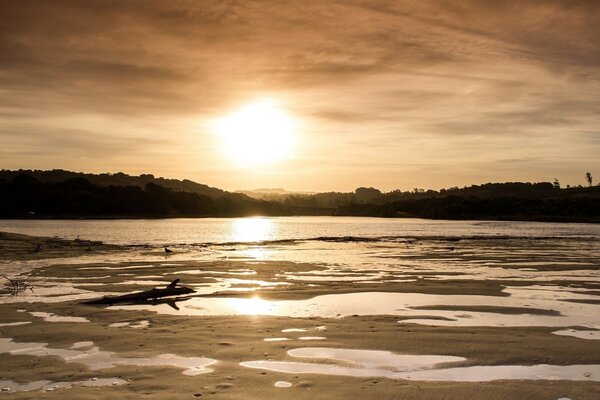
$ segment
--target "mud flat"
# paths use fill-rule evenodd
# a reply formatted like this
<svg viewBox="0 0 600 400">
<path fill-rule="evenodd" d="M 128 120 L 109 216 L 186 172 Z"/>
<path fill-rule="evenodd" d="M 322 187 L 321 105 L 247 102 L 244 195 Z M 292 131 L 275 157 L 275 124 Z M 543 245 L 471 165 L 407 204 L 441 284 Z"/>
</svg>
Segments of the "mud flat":
<svg viewBox="0 0 600 400">
<path fill-rule="evenodd" d="M 54 398 L 108 399 L 113 397 L 164 399 L 214 398 L 218 399 L 279 398 L 422 399 L 600 399 L 600 349 L 593 333 L 600 329 L 599 304 L 568 301 L 574 299 L 598 299 L 598 287 L 588 274 L 599 270 L 593 256 L 584 262 L 585 274 L 579 277 L 571 267 L 555 276 L 538 269 L 526 279 L 515 275 L 511 266 L 504 275 L 496 273 L 474 279 L 449 273 L 443 258 L 467 266 L 478 262 L 471 243 L 461 256 L 459 243 L 452 254 L 438 253 L 435 245 L 412 251 L 411 258 L 427 261 L 429 269 L 416 272 L 406 266 L 390 264 L 389 271 L 376 277 L 371 269 L 275 259 L 222 259 L 177 249 L 173 256 L 165 256 L 161 248 L 139 249 L 100 246 L 87 250 L 65 240 L 59 257 L 54 248 L 40 249 L 19 275 L 14 255 L 5 259 L 3 266 L 11 268 L 15 276 L 32 284 L 34 290 L 0 297 L 0 397 L 25 399 Z M 161 301 L 103 307 L 82 304 L 84 300 L 165 285 L 176 278 L 195 290 L 192 295 Z M 496 243 L 494 265 L 514 254 L 515 248 L 505 249 Z M 42 240 L 20 236 L 21 245 Z M 335 279 L 345 275 L 356 279 Z"/>
<path fill-rule="evenodd" d="M 75 257 L 92 253 L 122 250 L 123 246 L 112 245 L 90 240 L 67 240 L 58 238 L 40 237 L 36 237 L 14 233 L 0 232 L 0 260 L 29 260 L 70 257 Z"/>
</svg>

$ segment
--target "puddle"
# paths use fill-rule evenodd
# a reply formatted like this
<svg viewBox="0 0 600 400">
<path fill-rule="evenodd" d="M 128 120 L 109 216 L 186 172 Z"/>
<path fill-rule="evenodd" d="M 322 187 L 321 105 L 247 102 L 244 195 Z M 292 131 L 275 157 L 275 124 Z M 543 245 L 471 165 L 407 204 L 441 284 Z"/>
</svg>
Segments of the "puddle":
<svg viewBox="0 0 600 400">
<path fill-rule="evenodd" d="M 52 313 L 42 312 L 28 312 L 35 317 L 43 318 L 45 322 L 73 322 L 77 323 L 90 322 L 89 320 L 83 317 L 64 316 L 60 316 Z"/>
<path fill-rule="evenodd" d="M 148 320 L 142 320 L 134 323 L 129 321 L 125 322 L 121 322 L 115 323 L 110 324 L 109 327 L 114 327 L 118 328 L 123 327 L 129 327 L 134 329 L 138 329 L 145 328 L 149 327 L 150 323 Z"/>
<path fill-rule="evenodd" d="M 387 275 L 383 273 L 371 274 L 351 274 L 337 275 L 333 273 L 317 273 L 313 274 L 305 273 L 295 273 L 297 274 L 279 275 L 277 276 L 285 276 L 287 280 L 296 281 L 305 281 L 309 282 L 314 281 L 329 282 L 333 281 L 340 282 L 338 281 L 355 282 L 373 282 L 382 283 L 380 279 Z"/>
<path fill-rule="evenodd" d="M 79 270 L 128 270 L 137 269 L 150 268 L 154 268 L 157 266 L 153 265 L 138 265 L 122 266 L 117 265 L 113 266 L 105 266 L 83 267 L 76 268 Z"/>
<path fill-rule="evenodd" d="M 285 381 L 277 381 L 274 385 L 275 387 L 282 388 L 288 388 L 292 386 L 293 385 L 289 382 Z"/>
<path fill-rule="evenodd" d="M 32 322 L 30 321 L 23 321 L 25 322 L 20 322 L 4 323 L 0 323 L 0 327 L 13 326 L 17 326 L 29 324 Z"/>
<path fill-rule="evenodd" d="M 290 340 L 289 338 L 281 337 L 275 337 L 271 338 L 264 338 L 263 340 L 267 342 L 285 341 Z"/>
<path fill-rule="evenodd" d="M 551 332 L 556 335 L 566 336 L 570 336 L 582 339 L 593 340 L 600 340 L 600 330 L 585 330 L 565 329 L 567 330 L 562 330 Z"/>
<path fill-rule="evenodd" d="M 134 285 L 145 286 L 158 286 L 163 287 L 169 284 L 171 282 L 166 281 L 152 280 L 145 280 L 138 279 L 134 280 L 129 280 L 115 283 L 121 285 L 131 285 L 136 286 Z"/>
<path fill-rule="evenodd" d="M 4 338 L 0 338 L 0 353 L 21 354 L 40 356 L 58 356 L 64 359 L 65 363 L 78 363 L 86 365 L 90 370 L 96 370 L 112 368 L 118 365 L 147 366 L 172 366 L 184 369 L 183 374 L 192 376 L 204 373 L 213 372 L 207 367 L 217 362 L 216 360 L 203 357 L 185 357 L 169 354 L 163 354 L 150 358 L 136 358 L 120 357 L 112 352 L 99 350 L 92 342 L 76 342 L 70 349 L 48 348 L 46 343 L 25 343 L 13 342 L 12 339 Z"/>
<path fill-rule="evenodd" d="M 93 347 L 94 346 L 94 342 L 90 341 L 81 341 L 83 342 L 78 342 L 74 343 L 71 347 L 71 349 L 84 349 L 88 348 L 89 349 Z"/>
<path fill-rule="evenodd" d="M 335 364 L 277 361 L 250 361 L 240 363 L 242 366 L 279 372 L 298 374 L 307 373 L 359 377 L 380 377 L 394 379 L 425 381 L 482 382 L 497 380 L 562 380 L 585 381 L 600 381 L 600 365 L 569 365 L 565 366 L 541 364 L 537 365 L 511 365 L 489 366 L 451 367 L 447 364 L 465 361 L 463 357 L 428 355 L 400 355 L 385 351 L 324 348 L 301 348 L 288 351 L 289 356 L 294 357 L 333 361 L 342 365 Z"/>
<path fill-rule="evenodd" d="M 165 304 L 157 305 L 136 305 L 114 306 L 113 309 L 154 311 L 161 314 L 203 316 L 228 315 L 257 315 L 280 316 L 303 318 L 315 317 L 326 318 L 340 318 L 353 315 L 395 315 L 402 316 L 402 323 L 413 323 L 450 326 L 588 326 L 596 324 L 600 325 L 600 308 L 595 304 L 567 302 L 561 300 L 578 296 L 566 291 L 551 291 L 548 287 L 532 288 L 505 288 L 506 296 L 450 295 L 439 295 L 416 293 L 370 292 L 323 295 L 305 300 L 265 300 L 257 296 L 250 298 L 197 297 L 177 303 L 179 311 Z M 434 309 L 441 304 L 456 306 L 468 306 L 471 311 Z M 503 309 L 530 309 L 532 313 L 512 314 L 508 312 L 503 313 Z M 423 311 L 415 307 L 428 307 L 427 312 L 433 319 L 422 319 Z M 590 298 L 586 295 L 579 295 L 583 298 Z"/>
<path fill-rule="evenodd" d="M 29 391 L 44 391 L 49 392 L 62 389 L 68 389 L 77 386 L 89 387 L 118 386 L 127 384 L 127 381 L 117 378 L 95 378 L 90 380 L 78 381 L 61 381 L 57 382 L 45 380 L 41 380 L 27 383 L 19 383 L 9 380 L 0 380 L 0 386 L 3 393 L 11 393 Z"/>
<path fill-rule="evenodd" d="M 234 278 L 227 278 L 223 281 L 230 285 L 256 285 L 262 287 L 267 287 L 284 286 L 291 285 L 290 283 L 286 282 L 273 281 L 253 280 Z"/>
<path fill-rule="evenodd" d="M 306 332 L 306 329 L 296 328 L 290 328 L 288 329 L 284 329 L 280 331 L 283 333 L 287 333 L 302 332 Z"/>
<path fill-rule="evenodd" d="M 396 372 L 429 369 L 444 363 L 456 363 L 466 361 L 464 357 L 433 355 L 400 355 L 388 351 L 333 348 L 311 347 L 288 350 L 288 354 L 293 357 L 304 358 L 326 359 L 361 365 L 366 368 L 386 368 Z"/>
<path fill-rule="evenodd" d="M 235 275 L 244 276 L 255 275 L 258 273 L 253 270 L 247 270 L 239 270 L 217 271 L 191 270 L 186 270 L 178 271 L 174 274 L 204 275 Z"/>
<path fill-rule="evenodd" d="M 326 338 L 327 337 L 315 336 L 303 336 L 298 338 L 301 340 L 325 340 Z"/>
</svg>

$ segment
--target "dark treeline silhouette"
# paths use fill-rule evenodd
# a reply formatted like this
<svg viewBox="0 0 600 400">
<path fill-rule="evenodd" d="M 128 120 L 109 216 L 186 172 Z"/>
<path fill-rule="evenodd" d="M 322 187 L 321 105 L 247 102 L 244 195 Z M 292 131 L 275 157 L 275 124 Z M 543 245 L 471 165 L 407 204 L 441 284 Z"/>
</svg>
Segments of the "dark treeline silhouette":
<svg viewBox="0 0 600 400">
<path fill-rule="evenodd" d="M 226 196 L 213 198 L 195 193 L 174 190 L 151 183 L 147 183 L 144 188 L 136 186 L 95 185 L 85 178 L 81 177 L 70 178 L 64 181 L 55 183 L 44 183 L 26 174 L 18 174 L 10 181 L 0 180 L 0 218 L 45 217 L 150 217 L 213 216 L 281 215 L 283 207 L 277 203 L 261 201 L 245 197 L 233 198 Z"/>
<path fill-rule="evenodd" d="M 337 211 L 337 215 L 357 215 L 389 217 L 415 217 L 435 219 L 463 219 L 484 220 L 488 219 L 501 220 L 519 220 L 569 222 L 600 222 L 600 189 L 596 197 L 588 196 L 564 196 L 544 198 L 517 198 L 513 197 L 493 198 L 487 198 L 452 196 L 437 198 L 430 198 L 403 200 L 381 205 L 355 203 L 340 207 Z"/>
<path fill-rule="evenodd" d="M 170 189 L 177 191 L 183 191 L 207 196 L 213 198 L 220 198 L 225 197 L 237 200 L 244 198 L 244 195 L 237 193 L 232 193 L 216 188 L 201 184 L 188 180 L 169 179 L 161 177 L 157 178 L 150 174 L 144 174 L 137 176 L 133 176 L 119 172 L 117 173 L 106 173 L 96 174 L 75 172 L 57 169 L 53 170 L 8 170 L 0 170 L 0 180 L 5 180 L 10 181 L 19 174 L 26 174 L 44 183 L 59 183 L 74 178 L 84 178 L 94 185 L 103 186 L 135 186 L 143 188 L 149 183 L 151 183 Z"/>
<path fill-rule="evenodd" d="M 433 218 L 438 219 L 487 219 L 600 222 L 600 186 L 560 188 L 559 181 L 539 183 L 491 183 L 460 188 L 456 187 L 439 191 L 418 189 L 407 191 L 397 190 L 385 193 L 373 188 L 359 187 L 355 192 L 337 193 L 296 194 L 288 192 L 270 197 L 269 201 L 252 198 L 240 193 L 232 193 L 186 180 L 156 178 L 151 175 L 130 176 L 125 174 L 84 174 L 60 170 L 50 171 L 4 171 L 0 172 L 0 218 L 53 218 L 171 217 L 238 216 L 261 215 L 326 215 Z"/>
</svg>

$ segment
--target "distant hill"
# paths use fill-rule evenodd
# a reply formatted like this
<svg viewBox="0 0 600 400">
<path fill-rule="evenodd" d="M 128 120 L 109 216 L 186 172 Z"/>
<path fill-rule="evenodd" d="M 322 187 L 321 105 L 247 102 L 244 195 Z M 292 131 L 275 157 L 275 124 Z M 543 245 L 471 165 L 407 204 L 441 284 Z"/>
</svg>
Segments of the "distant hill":
<svg viewBox="0 0 600 400">
<path fill-rule="evenodd" d="M 293 191 L 288 191 L 284 189 L 280 188 L 259 188 L 261 189 L 247 190 L 238 190 L 234 193 L 239 193 L 256 199 L 260 199 L 278 201 L 282 201 L 291 196 L 300 195 L 313 195 L 317 193 L 313 192 Z"/>
<path fill-rule="evenodd" d="M 1 170 L 0 175 L 0 218 L 79 218 L 98 217 L 102 218 L 141 217 L 203 217 L 207 216 L 224 217 L 259 215 L 282 215 L 283 205 L 254 199 L 242 194 L 228 192 L 186 180 L 155 178 L 151 175 L 131 176 L 123 173 L 109 174 L 86 174 L 61 170 L 43 171 L 20 170 L 16 171 Z"/>
<path fill-rule="evenodd" d="M 505 183 L 489 183 L 460 188 L 456 187 L 437 191 L 414 188 L 411 192 L 397 190 L 385 193 L 373 188 L 360 187 L 353 192 L 340 193 L 332 192 L 305 196 L 301 195 L 290 196 L 282 201 L 286 206 L 295 207 L 335 208 L 335 215 L 394 217 L 413 217 L 437 219 L 477 219 L 596 222 L 600 222 L 600 186 L 561 188 L 557 185 L 547 182 L 534 183 L 520 182 L 509 182 Z"/>
<path fill-rule="evenodd" d="M 225 197 L 236 199 L 241 199 L 243 195 L 239 193 L 233 193 L 185 179 L 181 180 L 160 177 L 156 178 L 153 174 L 144 174 L 137 176 L 128 175 L 120 172 L 116 173 L 105 173 L 97 174 L 77 172 L 73 172 L 59 169 L 53 170 L 0 170 L 0 180 L 5 180 L 10 181 L 16 176 L 20 174 L 26 174 L 43 183 L 47 183 L 52 184 L 75 178 L 86 178 L 91 184 L 101 186 L 136 186 L 141 188 L 145 187 L 148 183 L 152 183 L 162 187 L 178 191 L 194 193 L 207 196 L 214 199 Z"/>
<path fill-rule="evenodd" d="M 3 169 L 0 173 L 0 218 L 95 218 L 138 217 L 226 217 L 260 215 L 278 216 L 283 215 L 331 215 L 397 217 L 414 217 L 438 219 L 479 219 L 600 222 L 600 186 L 562 188 L 556 183 L 526 183 L 521 182 L 489 183 L 460 188 L 456 187 L 437 191 L 420 189 L 384 192 L 372 187 L 357 188 L 354 192 L 300 193 L 276 189 L 260 189 L 238 193 L 232 193 L 188 180 L 157 178 L 149 174 L 131 176 L 123 173 L 90 174 L 58 170 L 47 171 L 33 170 L 8 171 Z"/>
</svg>

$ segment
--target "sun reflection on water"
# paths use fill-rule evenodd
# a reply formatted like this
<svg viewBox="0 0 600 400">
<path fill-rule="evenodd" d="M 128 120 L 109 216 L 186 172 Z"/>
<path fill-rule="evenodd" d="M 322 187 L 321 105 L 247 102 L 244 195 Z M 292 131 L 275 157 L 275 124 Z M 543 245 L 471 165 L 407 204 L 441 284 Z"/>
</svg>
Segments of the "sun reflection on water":
<svg viewBox="0 0 600 400">
<path fill-rule="evenodd" d="M 261 247 L 253 247 L 239 251 L 240 255 L 254 259 L 260 261 L 264 261 L 270 259 L 274 251 L 270 249 Z"/>
<path fill-rule="evenodd" d="M 231 235 L 231 242 L 257 242 L 272 239 L 275 233 L 275 226 L 272 220 L 268 218 L 258 217 L 253 217 L 249 218 L 235 219 L 232 224 Z"/>
<path fill-rule="evenodd" d="M 268 315 L 272 314 L 273 310 L 277 305 L 277 303 L 272 301 L 268 301 L 257 297 L 253 297 L 249 299 L 238 299 L 236 298 L 226 299 L 229 307 L 234 310 L 236 314 L 247 315 Z"/>
</svg>

